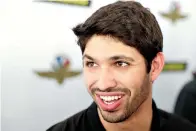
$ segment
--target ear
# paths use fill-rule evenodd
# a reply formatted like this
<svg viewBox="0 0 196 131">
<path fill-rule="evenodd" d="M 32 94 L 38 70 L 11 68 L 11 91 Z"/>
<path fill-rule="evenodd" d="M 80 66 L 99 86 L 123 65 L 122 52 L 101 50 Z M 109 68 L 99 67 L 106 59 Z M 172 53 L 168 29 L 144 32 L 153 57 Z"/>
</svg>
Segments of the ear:
<svg viewBox="0 0 196 131">
<path fill-rule="evenodd" d="M 151 81 L 154 82 L 158 77 L 162 70 L 164 66 L 164 56 L 162 52 L 158 52 L 160 53 L 157 53 L 156 57 L 154 58 L 151 65 L 151 69 L 150 73 L 151 77 Z"/>
</svg>

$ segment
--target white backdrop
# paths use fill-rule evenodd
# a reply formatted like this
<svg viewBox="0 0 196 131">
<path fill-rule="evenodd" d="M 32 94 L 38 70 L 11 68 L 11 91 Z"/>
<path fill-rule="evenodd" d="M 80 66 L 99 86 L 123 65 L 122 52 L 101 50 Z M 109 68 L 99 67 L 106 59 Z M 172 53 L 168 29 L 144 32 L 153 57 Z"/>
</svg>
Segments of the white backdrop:
<svg viewBox="0 0 196 131">
<path fill-rule="evenodd" d="M 0 1 L 0 42 L 1 92 L 1 121 L 2 131 L 10 131 L 14 130 L 21 131 L 44 131 L 50 126 L 64 119 L 70 115 L 88 106 L 92 101 L 86 90 L 82 75 L 66 80 L 63 85 L 58 85 L 55 80 L 47 80 L 36 76 L 33 72 L 33 70 L 47 70 L 52 68 L 50 64 L 56 54 L 64 53 L 70 56 L 72 65 L 72 69 L 82 69 L 81 53 L 79 48 L 76 44 L 76 38 L 71 30 L 72 27 L 79 23 L 84 21 L 89 15 L 97 9 L 102 6 L 115 1 L 116 0 L 94 0 L 89 8 L 85 7 L 69 6 L 65 5 L 34 2 L 30 0 L 7 0 L 5 1 Z M 164 51 L 166 60 L 186 60 L 189 64 L 186 72 L 168 73 L 162 73 L 155 83 L 153 89 L 153 96 L 159 107 L 168 111 L 172 112 L 173 107 L 177 94 L 184 83 L 191 79 L 191 72 L 196 64 L 193 57 L 195 57 L 196 53 L 194 48 L 196 45 L 194 36 L 196 28 L 195 24 L 196 22 L 195 8 L 196 2 L 195 0 L 180 0 L 182 7 L 182 12 L 190 14 L 188 19 L 182 20 L 173 25 L 167 20 L 159 16 L 158 11 L 167 11 L 169 8 L 171 0 L 160 1 L 154 0 L 140 0 L 141 3 L 150 8 L 157 18 L 160 24 L 164 37 Z"/>
</svg>

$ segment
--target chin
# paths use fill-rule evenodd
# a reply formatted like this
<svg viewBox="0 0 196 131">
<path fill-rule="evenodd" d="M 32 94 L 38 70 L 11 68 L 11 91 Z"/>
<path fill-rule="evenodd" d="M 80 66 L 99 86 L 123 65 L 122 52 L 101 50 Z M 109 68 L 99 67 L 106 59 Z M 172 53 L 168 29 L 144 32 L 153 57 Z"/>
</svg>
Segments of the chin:
<svg viewBox="0 0 196 131">
<path fill-rule="evenodd" d="M 101 114 L 104 120 L 110 123 L 119 123 L 124 121 L 128 119 L 130 116 L 124 113 L 125 112 L 121 110 L 110 112 L 101 110 Z"/>
</svg>

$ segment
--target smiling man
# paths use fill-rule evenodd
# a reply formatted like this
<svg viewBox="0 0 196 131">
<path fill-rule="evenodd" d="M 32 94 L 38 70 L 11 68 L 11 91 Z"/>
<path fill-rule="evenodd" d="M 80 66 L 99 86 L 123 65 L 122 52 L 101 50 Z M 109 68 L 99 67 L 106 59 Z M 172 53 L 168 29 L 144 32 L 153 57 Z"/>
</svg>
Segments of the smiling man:
<svg viewBox="0 0 196 131">
<path fill-rule="evenodd" d="M 187 121 L 168 113 L 158 109 L 155 103 L 152 99 L 152 85 L 163 69 L 164 63 L 164 56 L 162 52 L 163 44 L 163 40 L 162 33 L 154 15 L 147 9 L 143 7 L 140 3 L 132 1 L 127 1 L 125 2 L 119 1 L 103 7 L 99 9 L 82 24 L 76 26 L 73 30 L 78 38 L 78 43 L 81 48 L 83 56 L 83 67 L 85 82 L 89 93 L 92 97 L 94 101 L 88 108 L 49 128 L 47 131 L 129 131 L 196 131 L 196 127 Z"/>
</svg>

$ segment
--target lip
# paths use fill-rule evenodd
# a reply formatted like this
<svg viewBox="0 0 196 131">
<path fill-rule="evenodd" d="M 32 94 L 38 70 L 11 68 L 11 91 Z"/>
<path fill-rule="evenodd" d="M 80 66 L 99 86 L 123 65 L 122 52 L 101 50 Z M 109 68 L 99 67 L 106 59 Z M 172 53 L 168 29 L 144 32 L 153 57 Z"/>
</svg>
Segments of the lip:
<svg viewBox="0 0 196 131">
<path fill-rule="evenodd" d="M 117 110 L 117 109 L 121 104 L 123 102 L 122 99 L 124 97 L 122 97 L 118 100 L 117 100 L 112 104 L 108 104 L 104 103 L 104 102 L 100 97 L 100 95 L 96 95 L 96 99 L 97 103 L 103 111 L 110 111 L 111 112 Z M 116 95 L 116 93 L 110 93 L 104 94 L 106 93 L 102 94 L 101 92 L 101 96 L 109 96 Z M 120 93 L 117 93 L 117 97 L 119 94 Z"/>
</svg>

